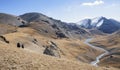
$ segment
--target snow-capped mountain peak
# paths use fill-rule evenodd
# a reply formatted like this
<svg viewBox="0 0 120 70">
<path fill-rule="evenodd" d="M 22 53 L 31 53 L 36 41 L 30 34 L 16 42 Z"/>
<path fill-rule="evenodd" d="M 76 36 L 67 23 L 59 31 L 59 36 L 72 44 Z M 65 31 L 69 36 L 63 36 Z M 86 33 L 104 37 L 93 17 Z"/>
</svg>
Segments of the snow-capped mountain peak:
<svg viewBox="0 0 120 70">
<path fill-rule="evenodd" d="M 82 20 L 79 22 L 77 24 L 85 28 L 100 27 L 101 26 L 106 18 L 101 16 L 102 17 L 98 17 L 91 19 L 86 19 Z"/>
<path fill-rule="evenodd" d="M 92 19 L 91 21 L 91 25 L 94 27 L 100 27 L 103 23 L 106 18 L 101 16 L 102 17 L 97 17 Z"/>
<path fill-rule="evenodd" d="M 120 29 L 120 22 L 117 21 L 113 19 L 108 19 L 104 17 L 100 16 L 102 17 L 98 17 L 91 19 L 90 18 L 88 22 L 88 19 L 83 20 L 78 23 L 81 27 L 89 29 L 95 28 L 105 33 L 112 33 Z"/>
<path fill-rule="evenodd" d="M 101 17 L 97 17 L 92 19 L 92 23 L 96 23 L 100 21 L 102 19 L 104 19 L 104 17 L 100 16 Z"/>
</svg>

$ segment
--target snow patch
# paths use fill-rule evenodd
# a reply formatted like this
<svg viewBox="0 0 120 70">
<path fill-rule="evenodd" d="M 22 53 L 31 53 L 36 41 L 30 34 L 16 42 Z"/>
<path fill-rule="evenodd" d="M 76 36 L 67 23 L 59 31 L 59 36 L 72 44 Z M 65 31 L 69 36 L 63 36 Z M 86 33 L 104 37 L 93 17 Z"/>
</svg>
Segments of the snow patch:
<svg viewBox="0 0 120 70">
<path fill-rule="evenodd" d="M 99 27 L 103 24 L 104 20 L 102 20 L 95 26 L 98 27 Z"/>
</svg>

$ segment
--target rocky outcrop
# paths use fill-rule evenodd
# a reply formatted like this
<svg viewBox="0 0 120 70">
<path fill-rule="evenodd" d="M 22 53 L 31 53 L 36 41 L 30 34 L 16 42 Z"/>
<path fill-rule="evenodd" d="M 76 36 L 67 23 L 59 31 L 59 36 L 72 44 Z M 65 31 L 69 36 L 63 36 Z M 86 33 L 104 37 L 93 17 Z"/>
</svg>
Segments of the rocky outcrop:
<svg viewBox="0 0 120 70">
<path fill-rule="evenodd" d="M 43 53 L 49 55 L 57 57 L 60 57 L 60 50 L 55 43 L 51 41 L 49 46 L 46 46 L 46 48 Z"/>
<path fill-rule="evenodd" d="M 56 32 L 57 38 L 67 38 L 67 36 L 63 33 L 59 31 L 60 32 Z"/>
</svg>

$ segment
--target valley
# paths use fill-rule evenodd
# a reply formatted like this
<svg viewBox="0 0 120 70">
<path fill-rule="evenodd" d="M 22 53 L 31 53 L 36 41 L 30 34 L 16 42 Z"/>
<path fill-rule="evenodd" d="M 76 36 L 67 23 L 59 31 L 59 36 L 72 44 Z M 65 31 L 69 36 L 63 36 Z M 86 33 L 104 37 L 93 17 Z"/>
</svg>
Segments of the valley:
<svg viewBox="0 0 120 70">
<path fill-rule="evenodd" d="M 97 56 L 95 60 L 91 62 L 91 64 L 97 67 L 99 62 L 100 62 L 100 59 L 104 57 L 103 56 L 107 55 L 108 54 L 110 53 L 108 51 L 104 49 L 93 45 L 89 43 L 92 39 L 91 37 L 89 40 L 88 38 L 85 42 L 85 44 L 86 44 L 92 48 L 103 51 L 103 53 L 101 53 L 101 54 Z"/>
<path fill-rule="evenodd" d="M 0 13 L 0 69 L 5 70 L 56 70 L 119 70 L 120 68 L 119 62 L 120 56 L 119 52 L 120 38 L 119 24 L 115 19 L 113 24 L 113 20 L 109 20 L 106 18 L 102 18 L 104 17 L 97 19 L 99 20 L 93 23 L 97 26 L 99 25 L 99 27 L 92 26 L 85 27 L 82 25 L 74 23 L 68 23 L 57 20 L 47 16 L 40 13 L 33 12 L 31 13 L 26 13 L 19 16 L 12 15 L 3 13 Z M 108 30 L 106 33 L 106 27 L 107 27 L 109 31 L 109 27 L 105 26 L 109 23 L 113 28 L 117 27 L 117 29 L 113 29 L 113 30 L 109 32 Z M 87 23 L 87 20 L 83 22 L 87 24 L 93 24 L 91 23 Z M 91 21 L 90 19 L 89 22 Z M 102 24 L 103 21 L 103 26 Z M 100 25 L 101 22 L 101 27 Z"/>
<path fill-rule="evenodd" d="M 120 47 L 120 42 L 119 37 L 120 39 L 119 35 L 119 31 L 116 32 L 108 36 L 99 37 L 99 40 L 98 37 L 94 38 L 93 42 L 92 40 L 91 43 L 92 44 L 96 46 L 99 46 L 100 48 L 100 46 L 105 49 L 109 51 L 107 52 L 111 52 L 110 53 L 102 58 L 101 57 L 101 62 L 98 64 L 102 66 L 107 66 L 107 65 L 116 67 L 120 68 L 119 63 L 120 63 L 119 59 L 120 59 L 119 51 L 120 51 L 119 47 L 120 49 L 119 45 Z"/>
</svg>

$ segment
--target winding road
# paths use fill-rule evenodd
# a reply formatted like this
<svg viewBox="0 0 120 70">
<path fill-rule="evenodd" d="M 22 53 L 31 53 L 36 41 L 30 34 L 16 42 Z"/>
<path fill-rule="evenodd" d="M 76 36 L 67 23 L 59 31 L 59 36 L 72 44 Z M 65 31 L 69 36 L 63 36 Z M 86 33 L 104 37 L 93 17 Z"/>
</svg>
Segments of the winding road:
<svg viewBox="0 0 120 70">
<path fill-rule="evenodd" d="M 92 39 L 92 38 L 87 39 L 85 40 L 87 41 L 83 42 L 92 48 L 103 51 L 105 52 L 101 54 L 96 57 L 96 60 L 91 62 L 90 64 L 94 65 L 95 66 L 99 66 L 97 64 L 99 63 L 101 58 L 105 55 L 109 53 L 108 51 L 104 49 L 93 45 L 89 43 Z"/>
</svg>

